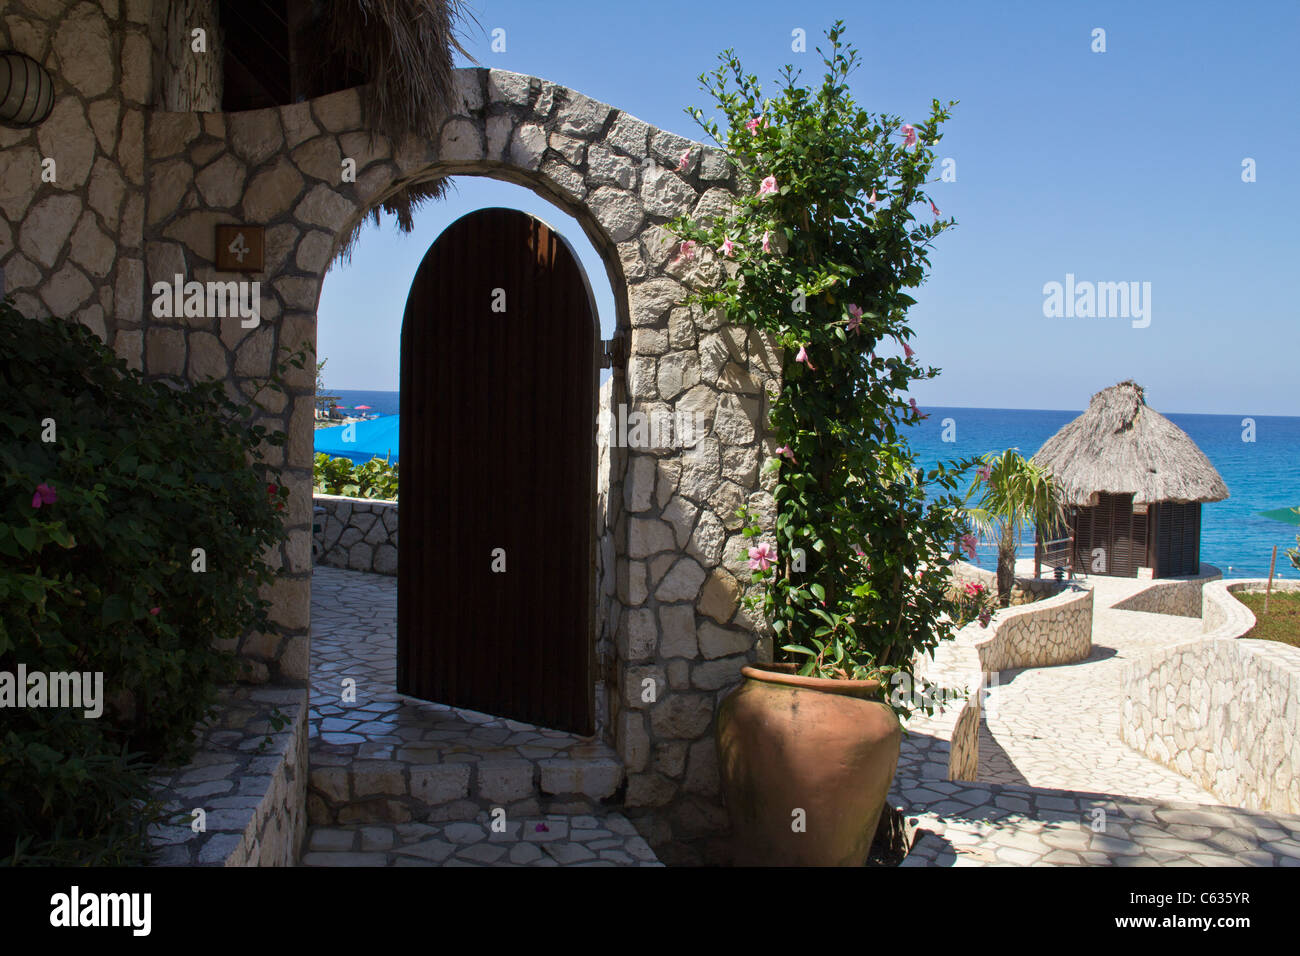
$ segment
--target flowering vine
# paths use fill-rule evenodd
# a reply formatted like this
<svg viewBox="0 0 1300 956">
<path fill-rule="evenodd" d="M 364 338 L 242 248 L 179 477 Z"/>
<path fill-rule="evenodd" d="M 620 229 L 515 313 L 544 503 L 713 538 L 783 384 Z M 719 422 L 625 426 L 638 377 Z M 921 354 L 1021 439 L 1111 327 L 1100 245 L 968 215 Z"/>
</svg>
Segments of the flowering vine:
<svg viewBox="0 0 1300 956">
<path fill-rule="evenodd" d="M 905 431 L 926 417 L 906 392 L 910 383 L 939 374 L 918 362 L 905 312 L 915 301 L 904 291 L 922 284 L 933 239 L 950 226 L 925 191 L 948 109 L 933 101 L 930 117 L 913 123 L 860 109 L 849 94 L 847 79 L 858 63 L 858 53 L 841 41 L 841 22 L 827 32 L 826 73 L 819 88 L 799 86 L 793 68 L 785 67 L 777 96 L 764 99 L 757 77 L 745 73 L 732 51 L 722 53 L 718 69 L 699 78 L 726 117 L 725 127 L 694 109 L 687 110 L 728 154 L 748 188 L 740 188 L 732 212 L 705 225 L 682 216 L 670 226 L 703 253 L 718 253 L 727 277 L 687 300 L 706 309 L 722 309 L 730 321 L 757 327 L 784 351 L 783 380 L 768 421 L 774 449 L 767 467 L 776 471 L 774 541 L 753 544 L 748 554 L 754 580 L 761 584 L 763 614 L 777 635 L 778 659 L 799 661 L 801 673 L 860 679 L 910 675 L 916 657 L 949 636 L 962 615 L 961 594 L 947 572 L 966 524 L 954 489 L 970 462 L 949 462 L 922 475 L 906 442 Z M 935 221 L 919 223 L 911 209 L 929 203 Z M 767 537 L 750 515 L 746 535 Z M 880 347 L 902 349 L 902 355 L 877 356 Z"/>
</svg>

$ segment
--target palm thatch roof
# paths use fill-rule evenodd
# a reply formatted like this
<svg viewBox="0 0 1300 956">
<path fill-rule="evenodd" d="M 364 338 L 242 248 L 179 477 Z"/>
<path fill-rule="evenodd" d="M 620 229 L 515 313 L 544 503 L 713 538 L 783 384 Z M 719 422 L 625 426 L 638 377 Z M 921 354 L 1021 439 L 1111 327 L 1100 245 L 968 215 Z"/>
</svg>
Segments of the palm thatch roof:
<svg viewBox="0 0 1300 956">
<path fill-rule="evenodd" d="M 313 35 L 322 52 L 322 62 L 340 63 L 370 79 L 360 92 L 373 135 L 385 134 L 394 145 L 408 134 L 433 140 L 451 109 L 454 71 L 453 48 L 473 61 L 456 36 L 457 26 L 472 17 L 462 0 L 318 0 Z M 427 200 L 441 197 L 448 187 L 445 178 L 411 184 L 372 210 L 371 217 L 378 224 L 381 210 L 394 215 L 402 232 L 413 230 L 413 211 Z M 343 243 L 342 256 L 348 255 L 364 220 Z"/>
<path fill-rule="evenodd" d="M 1098 392 L 1092 398 L 1086 412 L 1063 427 L 1041 447 L 1032 460 L 1051 471 L 1069 505 L 1096 506 L 1098 493 L 1133 494 L 1134 504 L 1206 502 L 1223 500 L 1229 496 L 1228 487 L 1205 455 L 1182 429 L 1146 405 L 1144 389 L 1130 379 Z"/>
</svg>

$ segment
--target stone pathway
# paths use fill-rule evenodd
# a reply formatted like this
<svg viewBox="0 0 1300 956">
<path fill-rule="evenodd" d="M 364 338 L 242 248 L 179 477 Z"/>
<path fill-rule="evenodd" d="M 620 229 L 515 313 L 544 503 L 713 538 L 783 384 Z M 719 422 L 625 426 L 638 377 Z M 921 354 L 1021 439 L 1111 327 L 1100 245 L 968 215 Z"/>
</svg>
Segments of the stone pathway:
<svg viewBox="0 0 1300 956">
<path fill-rule="evenodd" d="M 1113 609 L 1113 605 L 1151 582 L 1095 578 L 1093 653 L 1078 664 L 1003 671 L 985 697 L 980 730 L 980 766 L 978 782 L 947 781 L 948 741 L 959 707 L 910 721 L 891 798 L 922 831 L 904 866 L 998 865 L 1257 865 L 1300 866 L 1300 818 L 1220 806 L 1220 799 L 1126 746 L 1119 737 L 1122 667 L 1157 646 L 1196 638 L 1201 632 L 1201 619 Z M 929 670 L 930 677 L 949 686 L 968 682 L 974 644 L 987 635 L 972 631 L 942 650 Z"/>
<path fill-rule="evenodd" d="M 313 571 L 308 813 L 312 828 L 304 865 L 388 865 L 517 862 L 545 865 L 594 862 L 635 865 L 654 861 L 654 855 L 625 818 L 608 811 L 624 782 L 623 764 L 604 742 L 469 710 L 405 697 L 395 692 L 396 578 L 318 566 Z M 484 829 L 493 811 L 505 811 L 506 835 Z"/>
</svg>

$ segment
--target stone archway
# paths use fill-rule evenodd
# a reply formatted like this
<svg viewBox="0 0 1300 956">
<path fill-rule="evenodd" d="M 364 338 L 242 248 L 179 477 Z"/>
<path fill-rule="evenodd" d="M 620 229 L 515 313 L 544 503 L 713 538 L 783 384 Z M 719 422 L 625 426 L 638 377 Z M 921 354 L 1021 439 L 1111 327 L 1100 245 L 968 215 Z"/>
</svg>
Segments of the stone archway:
<svg viewBox="0 0 1300 956">
<path fill-rule="evenodd" d="M 497 70 L 457 70 L 455 107 L 436 143 L 371 137 L 355 89 L 290 106 L 238 114 L 154 113 L 146 142 L 151 181 L 144 234 L 146 294 L 155 281 L 231 279 L 213 270 L 213 226 L 224 221 L 266 225 L 267 260 L 261 288 L 261 326 L 250 330 L 220 319 L 155 319 L 144 309 L 142 360 L 146 372 L 223 379 L 232 392 L 247 398 L 279 349 L 315 348 L 315 310 L 324 276 L 343 239 L 371 208 L 408 184 L 451 174 L 485 175 L 526 186 L 574 216 L 601 254 L 615 293 L 618 331 L 628 339 L 626 368 L 616 369 L 610 402 L 666 421 L 688 415 L 705 425 L 708 435 L 687 450 L 664 437 L 659 448 L 608 448 L 598 491 L 606 525 L 600 544 L 599 651 L 610 693 L 609 722 L 628 775 L 626 806 L 656 808 L 653 838 L 703 836 L 726 822 L 719 809 L 712 723 L 717 701 L 738 680 L 740 666 L 771 650 L 763 647 L 740 599 L 748 576 L 736 510 L 742 503 L 770 517 L 770 487 L 760 479 L 760 464 L 771 451 L 764 438 L 768 393 L 779 387 L 780 361 L 764 337 L 678 305 L 692 285 L 720 278 L 723 267 L 710 249 L 684 260 L 663 224 L 680 213 L 703 217 L 725 208 L 736 185 L 725 154 L 658 129 L 605 104 L 545 80 Z M 259 674 L 277 681 L 306 682 L 309 661 L 310 549 L 313 375 L 307 370 L 290 372 L 286 392 L 258 414 L 267 425 L 288 432 L 283 464 L 290 487 L 289 542 L 279 557 L 286 574 L 269 596 L 285 636 L 273 642 L 252 634 L 239 649 Z M 355 182 L 342 180 L 345 159 L 355 160 Z"/>
</svg>

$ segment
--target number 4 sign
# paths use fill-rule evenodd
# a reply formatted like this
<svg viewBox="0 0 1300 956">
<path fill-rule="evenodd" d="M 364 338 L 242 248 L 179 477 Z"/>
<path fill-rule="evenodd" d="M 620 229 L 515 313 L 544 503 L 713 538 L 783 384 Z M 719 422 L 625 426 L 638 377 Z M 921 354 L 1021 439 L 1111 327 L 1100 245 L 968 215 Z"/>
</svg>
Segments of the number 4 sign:
<svg viewBox="0 0 1300 956">
<path fill-rule="evenodd" d="M 215 263 L 217 271 L 230 272 L 264 272 L 264 258 L 265 242 L 263 226 L 240 225 L 217 225 L 215 237 Z"/>
</svg>

